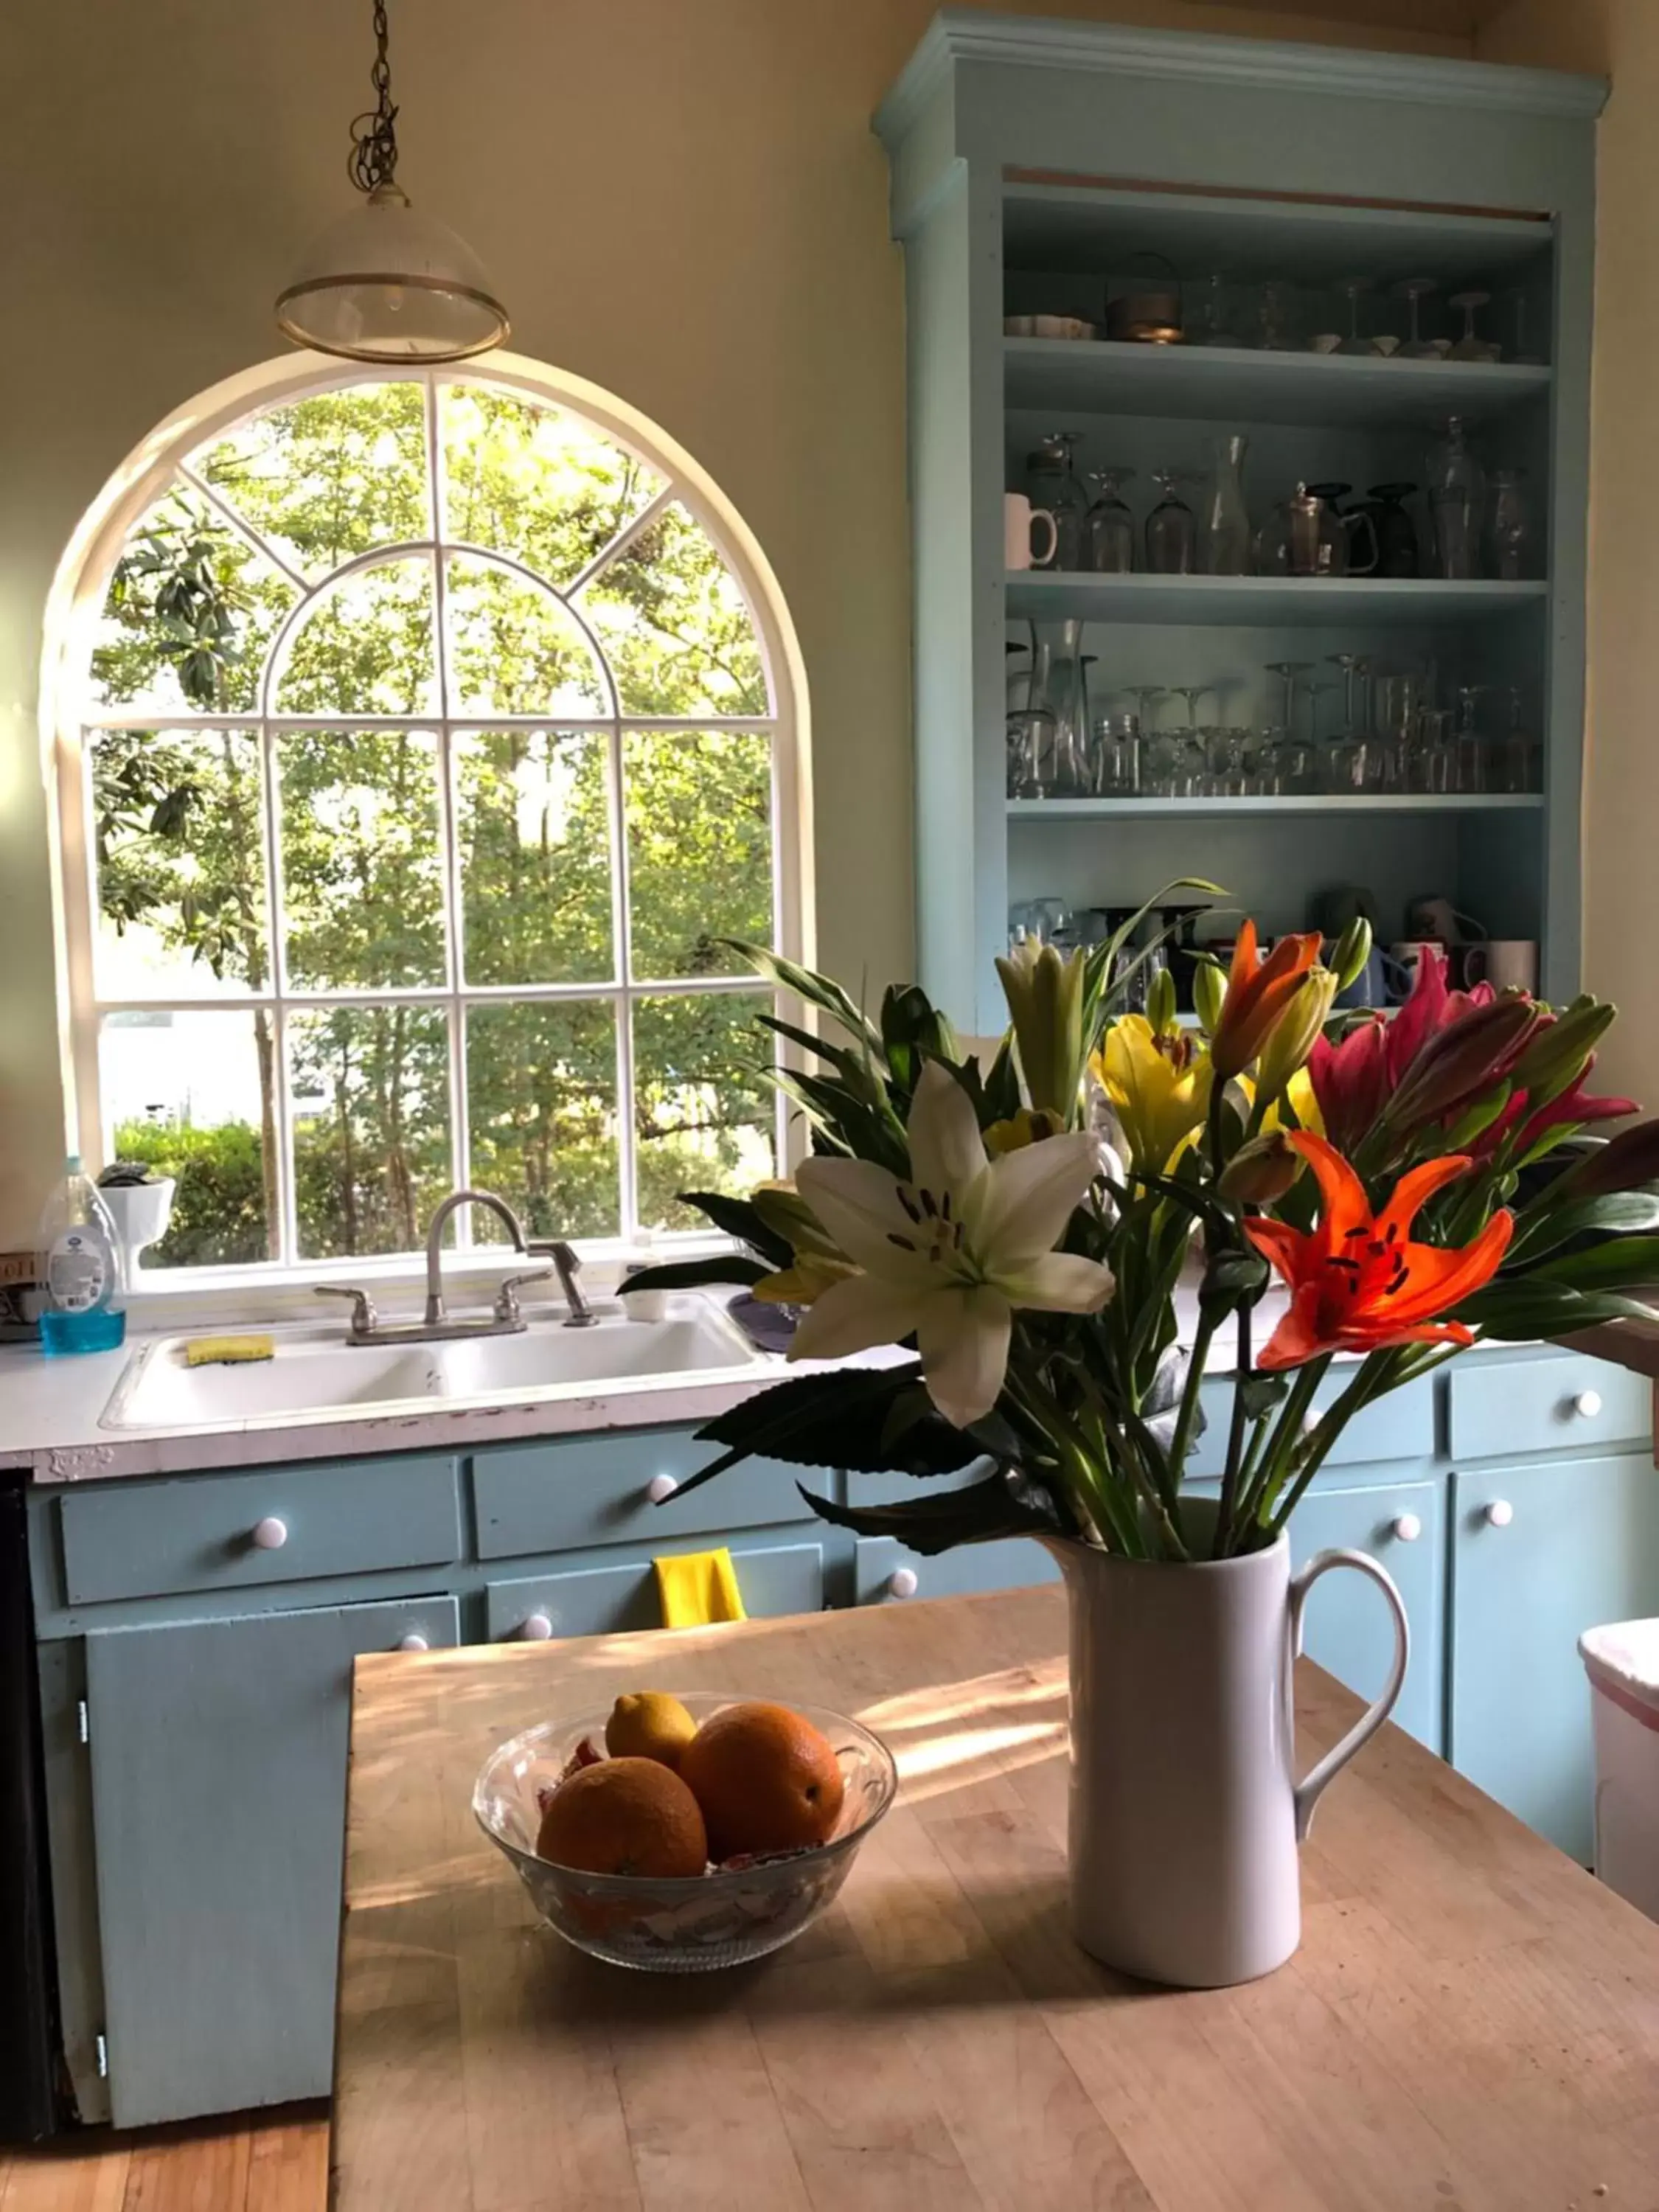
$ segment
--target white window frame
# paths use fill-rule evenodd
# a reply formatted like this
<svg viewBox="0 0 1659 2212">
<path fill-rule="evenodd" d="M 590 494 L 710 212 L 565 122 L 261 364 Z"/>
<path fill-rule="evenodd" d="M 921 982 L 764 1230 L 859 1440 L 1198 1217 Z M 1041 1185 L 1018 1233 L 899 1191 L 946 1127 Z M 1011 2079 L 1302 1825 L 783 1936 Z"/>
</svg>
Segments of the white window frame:
<svg viewBox="0 0 1659 2212">
<path fill-rule="evenodd" d="M 59 986 L 64 1046 L 67 1143 L 96 1167 L 106 1161 L 98 1054 L 100 1023 L 109 1012 L 233 1012 L 264 1007 L 273 1015 L 279 1076 L 276 1101 L 282 1258 L 232 1267 L 156 1270 L 155 1284 L 199 1288 L 207 1279 L 271 1281 L 410 1274 L 413 1254 L 307 1260 L 299 1255 L 287 1032 L 289 1013 L 318 1006 L 413 1005 L 447 1012 L 451 1157 L 458 1185 L 471 1181 L 464 1021 L 468 1006 L 547 1001 L 608 1003 L 616 1019 L 620 1237 L 584 1241 L 584 1253 L 603 1260 L 637 1238 L 632 1008 L 639 999 L 755 994 L 752 975 L 653 978 L 633 973 L 623 757 L 626 732 L 738 729 L 770 733 L 774 944 L 790 960 L 813 959 L 806 689 L 800 651 L 779 584 L 752 533 L 705 471 L 653 422 L 594 386 L 524 358 L 499 353 L 452 369 L 351 368 L 299 356 L 246 372 L 181 408 L 135 450 L 93 505 L 63 558 L 47 608 L 41 722 L 55 787 Z M 161 998 L 100 998 L 95 977 L 96 894 L 87 736 L 117 727 L 244 731 L 258 740 L 270 989 Z M 326 992 L 290 988 L 283 969 L 275 746 L 284 731 L 414 730 L 435 735 L 446 976 L 434 987 Z M 275 713 L 274 688 L 289 641 L 312 611 L 349 574 L 397 560 L 431 562 L 437 625 L 444 624 L 444 555 L 457 553 L 514 572 L 556 599 L 589 642 L 612 711 L 588 715 L 453 714 L 445 690 L 434 714 L 354 716 Z M 611 981 L 495 986 L 463 983 L 461 899 L 452 750 L 457 737 L 514 728 L 600 732 L 607 738 L 614 970 Z M 300 593 L 266 648 L 259 705 L 241 714 L 99 710 L 90 696 L 91 653 L 111 578 L 132 526 L 175 481 L 189 488 Z M 185 464 L 188 455 L 259 411 L 331 391 L 392 381 L 424 387 L 430 529 L 422 538 L 375 548 L 310 580 Z M 440 387 L 482 381 L 567 411 L 635 457 L 660 481 L 649 501 L 569 583 L 558 586 L 512 556 L 444 535 Z M 772 712 L 763 716 L 623 714 L 608 656 L 572 600 L 667 507 L 678 502 L 704 530 L 738 582 L 756 630 Z M 781 1160 L 792 1141 L 780 1100 L 775 1136 Z M 471 1240 L 465 1210 L 455 1224 L 463 1247 Z M 434 651 L 441 684 L 447 682 L 447 653 Z"/>
</svg>

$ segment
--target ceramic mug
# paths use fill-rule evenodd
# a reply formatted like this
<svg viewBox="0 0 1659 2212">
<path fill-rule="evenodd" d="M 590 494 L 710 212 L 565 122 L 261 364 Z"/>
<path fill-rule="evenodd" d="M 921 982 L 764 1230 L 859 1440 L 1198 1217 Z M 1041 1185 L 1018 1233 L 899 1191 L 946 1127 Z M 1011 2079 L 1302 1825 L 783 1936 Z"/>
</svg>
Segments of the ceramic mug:
<svg viewBox="0 0 1659 2212">
<path fill-rule="evenodd" d="M 1466 988 L 1484 981 L 1498 990 L 1516 989 L 1533 994 L 1537 988 L 1538 947 L 1534 940 L 1489 940 L 1468 945 L 1462 956 Z"/>
<path fill-rule="evenodd" d="M 1334 1000 L 1337 1009 L 1381 1008 L 1402 1001 L 1408 994 L 1414 974 L 1395 959 L 1392 952 L 1373 945 L 1364 968 L 1355 981 Z"/>
<path fill-rule="evenodd" d="M 1444 964 L 1447 957 L 1445 945 L 1433 938 L 1421 938 L 1398 941 L 1389 946 L 1389 957 L 1397 969 L 1396 986 L 1401 1003 L 1415 988 L 1423 958 L 1431 956 L 1437 957 Z"/>
<path fill-rule="evenodd" d="M 1033 509 L 1030 500 L 1021 493 L 1006 493 L 1004 501 L 1005 537 L 1005 567 L 1010 572 L 1050 565 L 1057 549 L 1057 527 L 1053 514 L 1044 508 Z M 1047 531 L 1046 550 L 1036 551 L 1031 542 L 1034 527 L 1040 536 Z"/>
</svg>

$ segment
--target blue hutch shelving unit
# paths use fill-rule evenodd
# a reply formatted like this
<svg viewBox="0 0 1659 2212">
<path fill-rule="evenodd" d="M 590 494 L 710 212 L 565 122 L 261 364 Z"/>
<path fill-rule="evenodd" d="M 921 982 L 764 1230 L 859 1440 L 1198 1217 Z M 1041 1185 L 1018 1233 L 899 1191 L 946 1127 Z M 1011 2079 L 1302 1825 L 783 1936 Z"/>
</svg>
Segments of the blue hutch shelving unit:
<svg viewBox="0 0 1659 2212">
<path fill-rule="evenodd" d="M 1214 878 L 1273 931 L 1305 926 L 1310 894 L 1337 884 L 1366 887 L 1386 937 L 1400 935 L 1408 897 L 1442 892 L 1498 937 L 1537 939 L 1547 995 L 1577 988 L 1584 574 L 1595 120 L 1607 93 L 1601 81 L 1485 65 L 944 10 L 876 118 L 892 162 L 892 219 L 907 264 L 915 568 L 919 967 L 925 986 L 971 1031 L 1001 1026 L 993 958 L 1005 945 L 1011 902 L 1050 893 L 1076 905 L 1129 906 L 1182 872 Z M 1357 652 L 1380 665 L 1435 665 L 1443 698 L 1461 684 L 1519 685 L 1542 744 L 1541 789 L 1200 799 L 1010 799 L 1006 787 L 1005 648 L 1035 621 L 1080 619 L 1097 702 L 1135 684 L 1219 684 L 1228 722 L 1264 719 L 1267 662 Z M 1077 431 L 1085 466 L 1132 465 L 1139 517 L 1153 468 L 1200 469 L 1215 435 L 1246 433 L 1252 519 L 1303 480 L 1422 482 L 1425 449 L 1450 414 L 1463 416 L 1485 465 L 1525 468 L 1540 532 L 1534 573 L 1519 580 L 1003 573 L 1001 500 L 1039 434 Z M 1437 301 L 1472 286 L 1512 304 L 1535 359 L 1481 362 L 1005 336 L 1005 317 L 1035 313 L 1100 316 L 1147 252 L 1175 265 L 1188 303 L 1212 276 L 1236 303 L 1274 277 L 1346 314 L 1337 285 L 1434 279 Z"/>
</svg>

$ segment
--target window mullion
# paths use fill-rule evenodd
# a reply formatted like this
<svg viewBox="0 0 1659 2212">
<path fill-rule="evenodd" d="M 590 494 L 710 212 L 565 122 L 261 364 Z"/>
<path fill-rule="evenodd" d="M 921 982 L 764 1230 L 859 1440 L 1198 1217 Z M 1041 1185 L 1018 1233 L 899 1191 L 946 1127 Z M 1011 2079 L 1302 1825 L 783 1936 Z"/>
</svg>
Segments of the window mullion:
<svg viewBox="0 0 1659 2212">
<path fill-rule="evenodd" d="M 672 478 L 635 518 L 622 529 L 587 562 L 570 584 L 559 594 L 568 601 L 574 599 L 655 521 L 678 495 L 678 488 Z"/>
<path fill-rule="evenodd" d="M 620 1220 L 623 1239 L 631 1242 L 637 1234 L 639 1219 L 635 1147 L 635 1076 L 632 1013 L 633 999 L 630 914 L 624 785 L 624 748 L 620 723 L 614 721 L 608 734 L 609 771 L 608 818 L 611 864 L 612 921 L 616 968 L 621 988 L 617 1004 L 617 1118 Z M 606 662 L 605 673 L 614 690 L 614 679 Z"/>
<path fill-rule="evenodd" d="M 426 451 L 433 562 L 434 654 L 439 692 L 438 798 L 447 1000 L 447 1073 L 453 1188 L 469 1188 L 471 1179 L 470 1121 L 463 1002 L 462 890 L 452 721 L 451 643 L 444 531 L 447 506 L 438 380 L 429 374 L 424 380 Z M 457 1248 L 470 1247 L 472 1241 L 469 1211 L 464 1207 L 455 1218 Z"/>
</svg>

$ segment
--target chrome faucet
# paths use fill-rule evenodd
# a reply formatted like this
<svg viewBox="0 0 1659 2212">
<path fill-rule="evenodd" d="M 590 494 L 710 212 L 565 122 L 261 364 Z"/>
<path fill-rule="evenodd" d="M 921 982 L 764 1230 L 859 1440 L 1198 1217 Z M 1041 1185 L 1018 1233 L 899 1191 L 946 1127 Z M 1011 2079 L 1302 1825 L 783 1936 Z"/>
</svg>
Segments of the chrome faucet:
<svg viewBox="0 0 1659 2212">
<path fill-rule="evenodd" d="M 568 1310 L 564 1327 L 586 1328 L 598 1322 L 577 1279 L 580 1261 L 566 1241 L 527 1242 L 517 1214 L 503 1199 L 487 1190 L 464 1188 L 449 1193 L 434 1211 L 426 1241 L 427 1293 L 421 1323 L 381 1324 L 367 1291 L 337 1284 L 315 1285 L 316 1294 L 350 1298 L 354 1305 L 347 1338 L 353 1344 L 427 1341 L 522 1332 L 526 1325 L 517 1295 L 524 1285 L 556 1275 Z M 552 1265 L 508 1276 L 498 1286 L 492 1316 L 487 1320 L 454 1320 L 447 1316 L 442 1288 L 441 1237 L 451 1216 L 465 1205 L 480 1204 L 494 1212 L 506 1228 L 514 1251 L 528 1257 L 547 1258 Z"/>
</svg>

